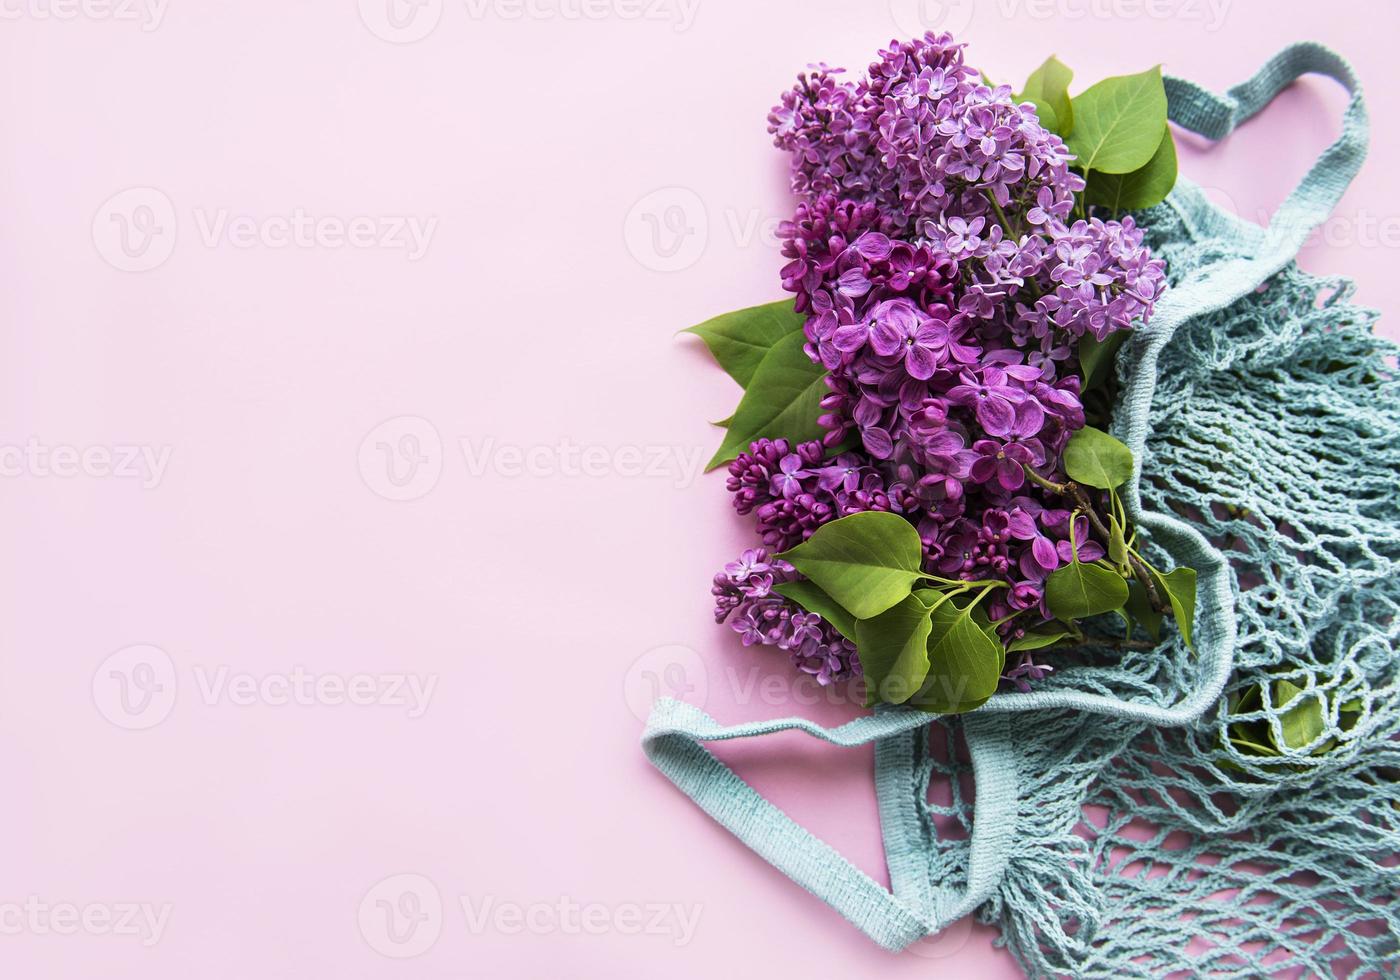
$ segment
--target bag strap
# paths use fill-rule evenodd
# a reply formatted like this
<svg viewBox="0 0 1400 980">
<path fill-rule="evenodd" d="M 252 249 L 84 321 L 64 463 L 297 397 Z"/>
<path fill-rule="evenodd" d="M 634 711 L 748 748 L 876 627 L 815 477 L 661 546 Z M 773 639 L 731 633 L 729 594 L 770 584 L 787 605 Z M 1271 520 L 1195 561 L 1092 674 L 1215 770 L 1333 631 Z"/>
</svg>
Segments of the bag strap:
<svg viewBox="0 0 1400 980">
<path fill-rule="evenodd" d="M 976 789 L 975 827 L 997 831 L 973 837 L 967 888 L 956 893 L 928 886 L 929 856 L 918 833 L 912 773 L 893 766 L 882 766 L 880 791 L 887 857 L 895 892 L 886 889 L 759 794 L 703 746 L 704 742 L 753 737 L 784 731 L 799 731 L 838 746 L 853 747 L 876 741 L 883 752 L 886 742 L 910 746 L 913 739 L 926 738 L 930 717 L 920 711 L 883 709 L 830 730 L 797 718 L 722 727 L 698 709 L 683 702 L 661 698 L 654 707 L 642 743 L 651 762 L 716 821 L 801 886 L 831 906 L 880 945 L 895 952 L 968 914 L 989 897 L 1002 878 L 1007 850 L 1005 838 L 1014 832 L 1018 784 L 1007 719 L 995 716 L 969 716 L 965 723 L 982 733 L 971 750 Z M 901 817 L 886 809 L 897 801 L 911 812 Z"/>
<path fill-rule="evenodd" d="M 1367 151 L 1369 122 L 1359 82 L 1350 64 L 1337 53 L 1313 41 L 1288 46 L 1268 61 L 1254 76 L 1220 96 L 1177 76 L 1164 78 L 1171 120 L 1181 127 L 1213 140 L 1221 139 L 1268 106 L 1281 91 L 1307 73 L 1333 78 L 1351 93 L 1339 136 L 1321 155 L 1278 210 L 1269 224 L 1265 251 L 1271 263 L 1277 263 L 1274 272 L 1293 259 L 1313 230 L 1328 218 L 1360 168 Z"/>
</svg>

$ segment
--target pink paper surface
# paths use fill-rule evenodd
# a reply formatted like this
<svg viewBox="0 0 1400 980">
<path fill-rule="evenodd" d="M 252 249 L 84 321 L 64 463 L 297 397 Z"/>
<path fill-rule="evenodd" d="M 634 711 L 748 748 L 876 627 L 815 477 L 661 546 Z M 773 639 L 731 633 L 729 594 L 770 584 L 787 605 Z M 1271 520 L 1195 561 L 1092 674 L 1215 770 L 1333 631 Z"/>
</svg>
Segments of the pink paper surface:
<svg viewBox="0 0 1400 980">
<path fill-rule="evenodd" d="M 778 655 L 747 652 L 709 617 L 708 578 L 751 539 L 749 523 L 732 515 L 720 475 L 699 476 L 737 391 L 682 328 L 718 312 L 780 297 L 775 224 L 790 212 L 783 162 L 764 130 L 768 106 L 808 61 L 863 67 L 881 43 L 928 23 L 961 31 L 991 78 L 1017 80 L 1055 51 L 1087 81 L 1153 64 L 1221 89 L 1245 78 L 1285 42 L 1317 38 L 1352 58 L 1368 90 L 1375 142 L 1367 168 L 1301 261 L 1312 271 L 1354 275 L 1360 300 L 1394 315 L 1400 78 L 1391 5 L 1231 0 L 988 0 L 980 3 L 688 0 L 379 0 L 7 0 L 0 8 L 4 290 L 0 290 L 0 642 L 5 668 L 0 690 L 0 976 L 49 978 L 534 977 L 1012 977 L 1020 972 L 988 928 L 965 924 L 899 958 L 886 954 L 712 823 L 647 764 L 638 746 L 645 703 L 657 689 L 698 700 L 722 722 L 797 714 L 838 723 L 856 709 L 812 701 Z M 870 751 L 842 751 L 787 737 L 724 752 L 768 796 L 883 881 Z M 1290 89 L 1261 120 L 1209 152 L 1183 141 L 1183 171 L 1246 216 L 1268 214 L 1337 130 L 1342 97 L 1317 79 Z"/>
</svg>

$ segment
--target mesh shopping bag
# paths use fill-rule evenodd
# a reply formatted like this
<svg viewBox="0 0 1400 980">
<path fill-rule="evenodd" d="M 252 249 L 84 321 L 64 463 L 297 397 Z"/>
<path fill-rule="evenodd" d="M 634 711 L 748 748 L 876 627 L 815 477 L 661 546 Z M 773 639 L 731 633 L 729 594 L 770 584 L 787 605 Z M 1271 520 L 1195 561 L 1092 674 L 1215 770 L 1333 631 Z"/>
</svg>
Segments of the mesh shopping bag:
<svg viewBox="0 0 1400 980">
<path fill-rule="evenodd" d="M 1333 77 L 1351 92 L 1341 132 L 1264 228 L 1222 211 L 1184 179 L 1163 204 L 1139 216 L 1155 254 L 1167 260 L 1170 288 L 1119 358 L 1120 397 L 1114 427 L 1140 466 L 1123 493 L 1127 513 L 1165 563 L 1198 569 L 1199 592 L 1194 653 L 1177 636 L 1150 650 L 1078 649 L 1031 693 L 1001 693 L 977 711 L 951 719 L 893 707 L 829 730 L 798 719 L 725 727 L 681 701 L 659 700 L 642 739 L 651 762 L 723 826 L 886 948 L 896 951 L 972 912 L 999 926 L 1030 975 L 1139 976 L 1381 971 L 1395 957 L 1400 921 L 1388 903 L 1397 883 L 1400 690 L 1394 653 L 1400 600 L 1400 413 L 1393 348 L 1372 334 L 1373 314 L 1348 305 L 1349 284 L 1306 276 L 1292 262 L 1308 235 L 1327 218 L 1364 158 L 1367 128 L 1363 99 L 1348 64 L 1324 47 L 1304 43 L 1284 50 L 1247 81 L 1221 97 L 1180 79 L 1166 80 L 1171 119 L 1184 128 L 1218 140 L 1265 107 L 1282 88 L 1308 72 Z M 753 737 L 794 729 L 843 747 L 875 742 L 875 779 L 891 888 L 887 890 L 765 800 L 704 747 L 704 742 Z M 932 806 L 928 789 L 935 778 L 952 786 L 952 803 Z M 976 795 L 965 799 L 958 780 L 970 772 Z"/>
</svg>

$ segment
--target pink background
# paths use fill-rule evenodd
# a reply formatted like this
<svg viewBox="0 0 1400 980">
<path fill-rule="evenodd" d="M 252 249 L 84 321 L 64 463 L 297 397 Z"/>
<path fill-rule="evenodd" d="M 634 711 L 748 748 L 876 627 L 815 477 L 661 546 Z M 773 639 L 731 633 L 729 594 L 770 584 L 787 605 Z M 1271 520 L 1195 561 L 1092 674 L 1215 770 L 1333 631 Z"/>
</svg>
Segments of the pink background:
<svg viewBox="0 0 1400 980">
<path fill-rule="evenodd" d="M 640 709 L 660 676 L 727 722 L 797 713 L 836 723 L 854 708 L 804 702 L 780 656 L 748 653 L 709 620 L 708 577 L 750 540 L 748 524 L 731 515 L 720 475 L 695 480 L 688 468 L 711 453 L 737 390 L 678 329 L 718 312 L 779 297 L 773 224 L 789 212 L 782 159 L 770 148 L 763 117 L 778 93 L 807 61 L 864 66 L 880 43 L 914 28 L 917 3 L 681 0 L 432 0 L 396 35 L 377 0 L 170 0 L 158 21 L 126 18 L 155 8 L 12 0 L 3 7 L 0 178 L 5 188 L 1 358 L 0 773 L 0 974 L 14 977 L 917 976 L 1015 977 L 1019 971 L 986 928 L 961 928 L 905 957 L 888 956 L 729 837 L 648 766 L 638 747 Z M 995 78 L 1017 80 L 1055 51 L 1089 81 L 1151 63 L 1220 88 L 1244 78 L 1286 41 L 1319 38 L 1352 58 L 1371 96 L 1373 156 L 1304 266 L 1356 276 L 1360 299 L 1390 314 L 1400 223 L 1392 178 L 1400 159 L 1400 76 L 1390 4 L 1226 0 L 989 0 L 925 8 L 973 42 L 971 59 Z M 725 752 L 766 793 L 871 873 L 882 877 L 870 754 L 781 739 Z M 1251 217 L 1274 206 L 1336 130 L 1341 100 L 1327 82 L 1306 82 L 1212 156 L 1186 151 L 1183 170 Z M 101 917 L 141 905 L 170 911 L 161 933 L 111 934 Z M 297 673 L 368 686 L 351 705 L 331 687 L 285 704 L 282 682 Z M 433 228 L 424 255 L 391 247 L 396 218 Z M 320 239 L 272 247 L 297 211 L 322 222 Z M 434 685 L 424 711 L 395 702 L 396 676 Z M 592 908 L 589 931 L 545 914 L 561 901 Z M 336 246 L 336 224 L 367 216 L 359 246 Z M 507 907 L 531 918 L 471 923 L 471 909 Z M 386 939 L 383 901 L 418 920 Z M 103 463 L 144 449 L 164 470 Z M 206 236 L 222 215 L 258 233 Z"/>
</svg>

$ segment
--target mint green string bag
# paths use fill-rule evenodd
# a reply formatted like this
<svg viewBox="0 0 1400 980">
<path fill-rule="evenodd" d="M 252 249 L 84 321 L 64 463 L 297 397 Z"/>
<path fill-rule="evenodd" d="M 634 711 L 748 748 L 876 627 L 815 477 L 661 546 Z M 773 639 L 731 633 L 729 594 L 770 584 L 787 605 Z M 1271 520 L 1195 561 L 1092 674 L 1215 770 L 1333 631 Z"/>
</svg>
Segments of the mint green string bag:
<svg viewBox="0 0 1400 980">
<path fill-rule="evenodd" d="M 1265 107 L 1281 89 L 1308 72 L 1332 77 L 1351 93 L 1341 132 L 1264 228 L 1219 210 L 1184 178 L 1164 203 L 1139 216 L 1154 252 L 1167 261 L 1170 288 L 1120 357 L 1115 433 L 1132 448 L 1140 468 L 1124 491 L 1125 507 L 1164 565 L 1192 565 L 1200 575 L 1194 655 L 1176 636 L 1151 651 L 1080 650 L 1029 694 L 1004 693 L 967 715 L 939 719 L 911 709 L 886 708 L 831 730 L 797 719 L 724 727 L 685 702 L 658 700 L 642 740 L 650 761 L 719 823 L 881 945 L 896 952 L 971 913 L 998 927 L 1029 976 L 1123 977 L 1395 974 L 1400 942 L 1400 678 L 1395 651 L 1400 622 L 1400 406 L 1394 347 L 1373 335 L 1374 313 L 1349 304 L 1350 283 L 1301 273 L 1293 259 L 1310 233 L 1326 220 L 1365 157 L 1367 118 L 1357 81 L 1344 59 L 1314 43 L 1282 50 L 1252 78 L 1221 97 L 1175 77 L 1166 81 L 1171 118 L 1178 126 L 1217 141 Z M 754 737 L 794 729 L 842 747 L 875 742 L 875 776 L 890 889 L 883 887 L 758 794 L 703 746 L 705 742 Z M 948 782 L 951 804 L 929 803 L 932 781 Z M 971 800 L 960 789 L 967 775 L 976 789 Z"/>
</svg>

